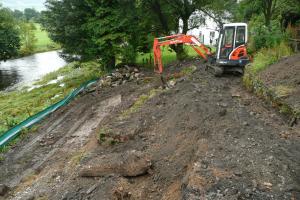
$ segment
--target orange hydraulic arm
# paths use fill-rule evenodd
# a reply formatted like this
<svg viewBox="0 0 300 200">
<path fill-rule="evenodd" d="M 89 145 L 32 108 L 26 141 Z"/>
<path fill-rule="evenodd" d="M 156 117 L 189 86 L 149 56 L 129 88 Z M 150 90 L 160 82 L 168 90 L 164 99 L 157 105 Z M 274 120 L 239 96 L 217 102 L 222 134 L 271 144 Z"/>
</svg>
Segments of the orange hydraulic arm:
<svg viewBox="0 0 300 200">
<path fill-rule="evenodd" d="M 207 61 L 209 56 L 213 55 L 212 54 L 208 48 L 206 46 L 199 42 L 197 38 L 191 35 L 177 34 L 178 35 L 173 35 L 154 39 L 153 49 L 154 57 L 154 61 L 155 71 L 161 74 L 163 71 L 162 55 L 161 48 L 159 47 L 164 46 L 176 44 L 184 44 L 191 45 L 192 48 L 203 58 Z"/>
</svg>

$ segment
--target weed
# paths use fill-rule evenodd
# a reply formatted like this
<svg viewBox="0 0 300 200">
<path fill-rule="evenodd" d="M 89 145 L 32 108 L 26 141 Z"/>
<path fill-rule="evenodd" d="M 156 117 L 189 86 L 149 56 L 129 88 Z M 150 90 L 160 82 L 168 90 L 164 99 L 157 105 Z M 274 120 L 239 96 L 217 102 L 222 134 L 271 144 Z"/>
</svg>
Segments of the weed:
<svg viewBox="0 0 300 200">
<path fill-rule="evenodd" d="M 290 86 L 279 85 L 275 87 L 274 90 L 276 94 L 279 98 L 283 97 L 287 97 L 288 96 L 294 91 L 296 90 Z"/>
<path fill-rule="evenodd" d="M 84 151 L 80 151 L 76 153 L 75 153 L 70 160 L 71 166 L 77 166 L 84 157 L 85 156 L 85 152 Z"/>
<path fill-rule="evenodd" d="M 5 157 L 2 155 L 0 155 L 0 162 L 5 160 Z"/>
<path fill-rule="evenodd" d="M 254 60 L 250 68 L 252 72 L 256 74 L 257 73 L 265 69 L 270 65 L 276 62 L 283 57 L 292 55 L 292 51 L 290 47 L 285 43 L 281 42 L 278 46 L 276 46 L 273 48 L 264 48 L 257 52 L 254 58 Z"/>
<path fill-rule="evenodd" d="M 99 144 L 105 144 L 105 143 L 110 145 L 114 145 L 120 143 L 121 141 L 121 137 L 119 135 L 115 134 L 113 134 L 113 131 L 111 129 L 104 127 L 102 128 L 101 128 L 98 134 L 98 140 Z"/>
<path fill-rule="evenodd" d="M 189 66 L 191 67 L 186 67 L 181 70 L 182 73 L 187 76 L 192 74 L 197 68 L 196 66 Z"/>
<path fill-rule="evenodd" d="M 136 112 L 150 99 L 157 95 L 157 94 L 162 92 L 162 90 L 160 89 L 152 89 L 148 94 L 144 94 L 138 97 L 138 98 L 130 108 L 126 110 L 121 114 L 121 118 L 125 118 L 131 114 Z"/>
<path fill-rule="evenodd" d="M 110 134 L 111 130 L 105 127 L 103 128 L 101 128 L 98 134 L 98 141 L 100 144 L 105 142 L 107 138 Z"/>
</svg>

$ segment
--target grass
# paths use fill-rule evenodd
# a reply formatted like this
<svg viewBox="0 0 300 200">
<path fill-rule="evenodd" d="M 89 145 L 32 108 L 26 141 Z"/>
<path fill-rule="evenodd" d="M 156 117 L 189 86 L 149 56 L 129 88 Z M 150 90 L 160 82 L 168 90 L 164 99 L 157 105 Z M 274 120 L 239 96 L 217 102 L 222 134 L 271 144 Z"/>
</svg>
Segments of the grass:
<svg viewBox="0 0 300 200">
<path fill-rule="evenodd" d="M 286 44 L 284 43 L 282 43 L 277 46 L 273 48 L 264 48 L 257 52 L 254 57 L 254 60 L 251 66 L 250 70 L 255 74 L 261 71 L 262 71 L 272 64 L 273 64 L 280 60 L 281 58 L 292 55 L 292 51 L 290 47 Z"/>
<path fill-rule="evenodd" d="M 293 93 L 295 90 L 295 88 L 291 86 L 283 85 L 278 85 L 273 88 L 275 92 L 275 93 L 279 98 L 286 97 Z"/>
<path fill-rule="evenodd" d="M 0 136 L 6 131 L 27 118 L 33 115 L 51 105 L 61 100 L 75 88 L 79 86 L 84 82 L 96 78 L 98 78 L 105 73 L 100 70 L 99 64 L 95 62 L 89 62 L 80 64 L 75 62 L 65 66 L 57 71 L 50 73 L 34 84 L 35 88 L 29 91 L 30 88 L 24 88 L 20 91 L 6 92 L 0 92 Z M 50 80 L 55 80 L 59 77 L 64 77 L 56 83 L 49 84 Z"/>
<path fill-rule="evenodd" d="M 168 64 L 176 60 L 176 53 L 169 47 L 162 47 L 162 60 L 164 65 Z M 136 62 L 139 64 L 147 65 L 146 60 L 148 60 L 148 63 L 151 59 L 151 64 L 153 64 L 153 53 L 151 52 L 149 53 L 141 53 L 139 54 Z M 192 47 L 188 46 L 184 46 L 186 52 L 189 57 L 199 57 L 199 55 L 194 51 Z M 214 48 L 212 48 L 212 51 L 214 51 Z"/>
<path fill-rule="evenodd" d="M 121 114 L 121 118 L 125 118 L 129 116 L 129 115 L 138 111 L 147 101 L 155 96 L 161 92 L 163 91 L 160 89 L 151 89 L 149 93 L 139 96 L 132 106 L 128 109 L 126 110 Z"/>
<path fill-rule="evenodd" d="M 35 31 L 35 35 L 37 40 L 36 44 L 36 48 L 34 53 L 41 52 L 43 52 L 58 49 L 60 48 L 60 46 L 52 41 L 48 36 L 48 33 L 45 31 L 41 29 L 41 25 L 37 23 L 35 23 L 36 30 Z"/>
</svg>

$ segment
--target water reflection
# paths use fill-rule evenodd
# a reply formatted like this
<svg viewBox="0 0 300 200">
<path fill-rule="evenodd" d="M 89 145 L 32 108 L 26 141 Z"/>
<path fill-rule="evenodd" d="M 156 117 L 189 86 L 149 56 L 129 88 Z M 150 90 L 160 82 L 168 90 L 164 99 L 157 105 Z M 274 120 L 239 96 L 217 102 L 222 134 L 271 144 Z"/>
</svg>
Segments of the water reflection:
<svg viewBox="0 0 300 200">
<path fill-rule="evenodd" d="M 36 80 L 40 78 L 44 75 L 48 73 L 56 70 L 67 64 L 63 59 L 59 57 L 58 51 L 52 51 L 50 52 L 40 53 L 30 56 L 12 60 L 0 63 L 0 90 L 10 90 L 18 88 L 22 86 L 30 85 Z"/>
</svg>

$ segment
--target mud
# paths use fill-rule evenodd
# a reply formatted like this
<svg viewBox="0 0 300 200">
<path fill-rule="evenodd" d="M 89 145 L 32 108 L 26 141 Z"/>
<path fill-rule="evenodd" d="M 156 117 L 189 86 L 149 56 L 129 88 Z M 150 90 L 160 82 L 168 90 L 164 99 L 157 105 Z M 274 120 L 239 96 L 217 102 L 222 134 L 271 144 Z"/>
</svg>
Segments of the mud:
<svg viewBox="0 0 300 200">
<path fill-rule="evenodd" d="M 200 61 L 188 61 L 176 67 L 170 66 L 167 73 L 172 74 L 186 66 L 196 65 L 198 69 L 191 75 L 178 79 L 173 88 L 164 90 L 148 100 L 139 109 L 127 116 L 123 115 L 142 94 L 147 94 L 154 88 L 159 86 L 152 72 L 145 71 L 146 81 L 138 85 L 134 83 L 125 84 L 118 87 L 101 89 L 100 93 L 95 92 L 84 95 L 43 122 L 37 132 L 30 135 L 4 156 L 5 160 L 1 162 L 0 183 L 10 186 L 10 192 L 3 199 L 25 199 L 29 198 L 44 199 L 198 199 L 229 199 L 288 200 L 300 198 L 300 126 L 289 127 L 281 115 L 257 98 L 248 93 L 242 86 L 240 77 L 230 76 L 216 78 L 205 70 Z M 94 162 L 101 164 L 105 159 L 126 171 L 140 160 L 143 165 L 151 159 L 151 168 L 147 168 L 147 173 L 138 173 L 131 177 L 110 171 L 110 173 L 101 173 L 99 177 L 80 177 L 80 169 L 90 166 Z M 109 145 L 98 144 L 99 132 L 104 128 L 127 138 L 120 142 Z M 132 152 L 140 152 L 137 162 L 128 161 L 126 165 L 119 165 L 123 153 Z"/>
<path fill-rule="evenodd" d="M 290 57 L 284 58 L 277 63 L 270 66 L 260 74 L 261 80 L 269 87 L 279 91 L 279 96 L 282 96 L 288 104 L 294 106 L 299 112 L 300 110 L 300 58 L 300 54 L 297 54 Z"/>
</svg>

